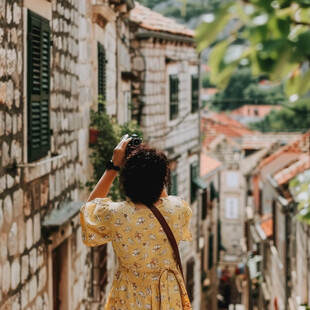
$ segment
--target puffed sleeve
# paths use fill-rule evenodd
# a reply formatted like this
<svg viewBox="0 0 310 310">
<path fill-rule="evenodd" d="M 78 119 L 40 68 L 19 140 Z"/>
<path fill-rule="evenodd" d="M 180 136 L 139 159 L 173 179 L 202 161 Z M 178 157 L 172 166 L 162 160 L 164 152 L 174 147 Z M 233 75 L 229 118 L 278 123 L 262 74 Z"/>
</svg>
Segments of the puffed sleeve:
<svg viewBox="0 0 310 310">
<path fill-rule="evenodd" d="M 86 246 L 97 246 L 102 245 L 112 240 L 112 232 L 111 228 L 112 219 L 111 221 L 112 213 L 109 205 L 113 202 L 108 198 L 95 198 L 95 199 L 83 205 L 80 210 L 80 222 L 82 230 L 82 240 Z"/>
<path fill-rule="evenodd" d="M 182 210 L 183 214 L 182 231 L 182 235 L 181 240 L 186 241 L 191 241 L 192 239 L 192 235 L 191 231 L 189 227 L 190 225 L 190 221 L 192 213 L 192 211 L 189 206 L 187 202 L 182 199 L 181 199 L 183 206 Z"/>
</svg>

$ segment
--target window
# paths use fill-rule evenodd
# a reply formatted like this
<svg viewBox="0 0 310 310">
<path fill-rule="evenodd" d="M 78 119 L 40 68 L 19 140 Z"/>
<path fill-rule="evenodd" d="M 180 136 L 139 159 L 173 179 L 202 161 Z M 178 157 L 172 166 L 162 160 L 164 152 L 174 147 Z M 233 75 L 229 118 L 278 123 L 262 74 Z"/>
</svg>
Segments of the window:
<svg viewBox="0 0 310 310">
<path fill-rule="evenodd" d="M 50 86 L 50 34 L 51 36 L 49 21 L 37 15 L 30 11 L 28 11 L 28 30 L 27 53 L 28 57 L 27 64 L 27 70 L 28 74 L 27 79 L 28 119 L 28 161 L 31 162 L 46 156 L 50 148 L 50 114 L 49 110 Z"/>
<path fill-rule="evenodd" d="M 178 112 L 179 94 L 178 96 L 179 90 L 179 80 L 177 75 L 171 75 L 169 76 L 169 80 L 170 98 L 169 96 L 170 104 L 170 120 L 173 120 L 177 118 L 178 116 Z"/>
<path fill-rule="evenodd" d="M 201 204 L 202 208 L 202 212 L 201 214 L 202 220 L 205 220 L 207 216 L 208 212 L 208 198 L 207 189 L 204 189 L 201 196 L 202 198 L 202 202 Z"/>
<path fill-rule="evenodd" d="M 108 259 L 107 250 L 107 246 L 105 243 L 104 245 L 92 249 L 93 261 L 92 280 L 93 278 L 93 296 L 96 301 L 101 301 L 105 294 L 108 277 L 107 266 L 107 257 Z"/>
<path fill-rule="evenodd" d="M 191 183 L 190 187 L 191 193 L 191 203 L 195 201 L 196 200 L 197 192 L 197 187 L 195 183 L 195 179 L 199 176 L 199 169 L 198 162 L 194 162 L 196 163 L 191 164 L 190 169 L 190 177 Z"/>
<path fill-rule="evenodd" d="M 175 195 L 175 197 L 178 193 L 178 181 L 177 183 L 178 176 L 176 171 L 172 171 L 171 174 L 171 185 L 168 192 L 169 192 L 169 195 Z"/>
<path fill-rule="evenodd" d="M 232 197 L 227 197 L 225 200 L 225 217 L 228 219 L 238 219 L 239 215 L 239 203 L 238 198 Z"/>
<path fill-rule="evenodd" d="M 104 110 L 105 103 L 106 99 L 106 65 L 107 61 L 106 58 L 105 49 L 103 45 L 98 42 L 97 48 L 98 66 L 98 110 L 99 112 Z"/>
<path fill-rule="evenodd" d="M 193 301 L 194 297 L 194 269 L 195 263 L 194 258 L 191 258 L 187 263 L 186 268 L 187 272 L 186 273 L 186 286 L 189 298 L 191 302 Z"/>
<path fill-rule="evenodd" d="M 214 243 L 213 245 L 214 238 L 213 234 L 211 234 L 209 235 L 208 250 L 208 269 L 210 270 L 213 266 L 213 255 L 214 251 L 213 253 Z"/>
<path fill-rule="evenodd" d="M 238 187 L 239 185 L 239 177 L 238 172 L 234 171 L 227 171 L 226 174 L 226 186 L 229 187 Z"/>
<path fill-rule="evenodd" d="M 192 94 L 191 101 L 191 112 L 194 113 L 198 111 L 199 105 L 199 79 L 198 75 L 192 75 L 191 78 L 191 96 Z"/>
</svg>

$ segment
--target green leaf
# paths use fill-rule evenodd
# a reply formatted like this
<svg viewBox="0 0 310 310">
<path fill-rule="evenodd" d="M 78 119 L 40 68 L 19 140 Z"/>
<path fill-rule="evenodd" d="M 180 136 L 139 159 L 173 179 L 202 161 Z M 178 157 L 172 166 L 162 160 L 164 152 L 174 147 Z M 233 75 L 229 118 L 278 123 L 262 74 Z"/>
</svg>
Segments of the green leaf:
<svg viewBox="0 0 310 310">
<path fill-rule="evenodd" d="M 223 7 L 217 12 L 213 14 L 213 16 L 214 20 L 208 23 L 204 22 L 199 25 L 196 30 L 196 39 L 198 43 L 197 47 L 197 51 L 200 52 L 203 50 L 216 40 L 216 39 L 220 32 L 222 32 L 225 27 L 230 20 L 231 20 L 233 16 L 229 13 L 229 9 L 233 4 L 231 3 Z M 212 20 L 212 16 L 210 16 L 210 20 Z"/>
</svg>

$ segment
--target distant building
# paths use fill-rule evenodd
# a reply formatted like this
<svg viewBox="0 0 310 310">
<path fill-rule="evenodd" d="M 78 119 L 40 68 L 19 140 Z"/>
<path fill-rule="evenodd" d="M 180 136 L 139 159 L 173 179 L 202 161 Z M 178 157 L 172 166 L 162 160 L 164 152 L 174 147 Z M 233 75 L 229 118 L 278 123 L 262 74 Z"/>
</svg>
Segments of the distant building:
<svg viewBox="0 0 310 310">
<path fill-rule="evenodd" d="M 304 231 L 299 229 L 304 226 L 293 219 L 297 211 L 296 205 L 289 187 L 289 181 L 310 168 L 309 155 L 309 133 L 306 133 L 296 140 L 277 150 L 260 161 L 252 173 L 248 183 L 247 198 L 248 203 L 247 212 L 248 217 L 247 226 L 248 263 L 249 271 L 249 310 L 256 306 L 260 309 L 274 309 L 275 303 L 279 309 L 297 309 L 303 302 L 309 302 L 304 292 L 298 290 L 304 285 L 304 265 L 305 249 L 303 243 L 305 239 Z M 299 279 L 296 274 L 300 274 Z"/>
<path fill-rule="evenodd" d="M 201 273 L 201 257 L 199 245 L 199 234 L 201 205 L 200 200 L 200 192 L 206 185 L 199 180 L 199 165 L 200 143 L 199 117 L 200 103 L 199 91 L 200 87 L 199 69 L 200 61 L 195 49 L 194 31 L 137 3 L 135 7 L 130 13 L 130 35 L 132 70 L 133 79 L 132 84 L 132 117 L 138 121 L 144 133 L 145 141 L 165 151 L 172 163 L 171 186 L 169 193 L 173 195 L 178 195 L 190 202 L 193 213 L 191 224 L 193 235 L 193 240 L 190 244 L 181 244 L 181 255 L 184 266 L 187 286 L 193 309 L 200 309 Z"/>
<path fill-rule="evenodd" d="M 279 105 L 253 105 L 247 104 L 234 110 L 230 112 L 230 117 L 231 117 L 236 120 L 243 124 L 245 124 L 257 122 L 262 121 L 270 112 L 274 110 L 277 111 L 283 108 Z"/>
<path fill-rule="evenodd" d="M 206 184 L 206 188 L 202 192 L 201 202 L 202 206 L 200 234 L 201 252 L 202 288 L 204 293 L 202 297 L 201 309 L 217 309 L 218 282 L 218 277 L 217 273 L 218 263 L 220 259 L 221 244 L 220 221 L 219 217 L 220 185 L 220 173 L 223 168 L 222 163 L 210 157 L 203 153 L 200 154 L 200 176 Z"/>
</svg>

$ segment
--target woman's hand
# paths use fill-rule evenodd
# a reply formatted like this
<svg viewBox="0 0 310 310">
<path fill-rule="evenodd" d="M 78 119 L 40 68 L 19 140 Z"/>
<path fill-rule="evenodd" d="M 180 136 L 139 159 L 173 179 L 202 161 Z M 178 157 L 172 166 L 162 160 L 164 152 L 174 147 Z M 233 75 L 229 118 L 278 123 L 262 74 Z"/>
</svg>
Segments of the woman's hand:
<svg viewBox="0 0 310 310">
<path fill-rule="evenodd" d="M 121 167 L 124 165 L 125 157 L 125 153 L 127 146 L 131 139 L 127 133 L 126 135 L 124 135 L 118 145 L 115 147 L 112 158 L 112 162 L 113 162 L 115 166 Z"/>
</svg>

